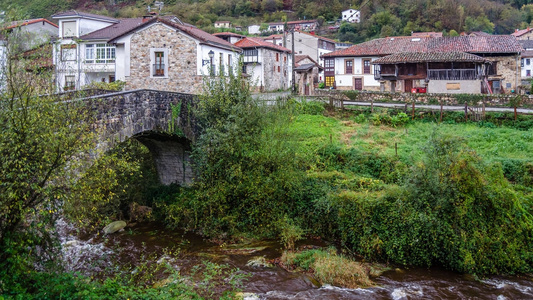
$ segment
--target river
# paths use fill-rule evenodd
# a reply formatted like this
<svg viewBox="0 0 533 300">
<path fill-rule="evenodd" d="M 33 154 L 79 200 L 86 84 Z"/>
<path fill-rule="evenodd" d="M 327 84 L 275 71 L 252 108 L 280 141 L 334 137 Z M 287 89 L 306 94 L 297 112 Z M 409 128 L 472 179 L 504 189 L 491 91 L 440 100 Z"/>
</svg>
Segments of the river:
<svg viewBox="0 0 533 300">
<path fill-rule="evenodd" d="M 394 267 L 373 279 L 375 287 L 361 289 L 346 289 L 328 285 L 320 286 L 310 274 L 288 271 L 275 265 L 267 266 L 254 266 L 249 264 L 250 260 L 263 257 L 268 261 L 281 256 L 281 245 L 274 241 L 265 241 L 236 246 L 232 245 L 226 246 L 208 242 L 195 234 L 166 229 L 161 225 L 153 223 L 131 224 L 123 231 L 106 236 L 99 234 L 77 237 L 72 227 L 63 222 L 59 222 L 60 236 L 63 246 L 63 255 L 67 268 L 72 271 L 79 271 L 90 276 L 96 276 L 114 268 L 112 264 L 138 264 L 141 259 L 160 259 L 165 256 L 181 273 L 186 274 L 196 265 L 206 260 L 238 268 L 249 275 L 242 288 L 245 299 L 473 299 L 533 299 L 533 282 L 531 277 L 510 277 L 496 276 L 478 279 L 470 275 L 464 275 L 435 268 L 428 269 L 418 268 L 407 269 Z M 299 241 L 299 246 L 326 247 L 326 242 L 313 240 Z"/>
</svg>

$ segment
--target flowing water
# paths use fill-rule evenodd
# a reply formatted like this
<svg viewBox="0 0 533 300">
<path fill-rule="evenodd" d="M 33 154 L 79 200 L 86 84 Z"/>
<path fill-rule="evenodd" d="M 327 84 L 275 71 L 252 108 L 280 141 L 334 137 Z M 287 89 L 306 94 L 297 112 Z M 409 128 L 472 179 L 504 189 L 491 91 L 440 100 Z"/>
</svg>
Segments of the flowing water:
<svg viewBox="0 0 533 300">
<path fill-rule="evenodd" d="M 105 236 L 100 234 L 89 236 L 77 237 L 66 223 L 60 223 L 64 260 L 69 270 L 82 272 L 88 275 L 102 274 L 106 270 L 113 270 L 113 263 L 134 265 L 143 259 L 166 257 L 181 273 L 186 274 L 196 265 L 205 260 L 238 268 L 250 275 L 242 289 L 245 293 L 245 299 L 499 299 L 533 299 L 533 280 L 527 277 L 491 277 L 484 279 L 477 279 L 472 276 L 459 274 L 434 268 L 430 269 L 392 269 L 373 279 L 375 287 L 361 289 L 347 289 L 328 285 L 320 286 L 310 273 L 289 272 L 277 266 L 254 266 L 249 264 L 250 260 L 263 257 L 268 261 L 281 256 L 281 245 L 275 242 L 269 241 L 239 246 L 222 246 L 204 241 L 201 237 L 193 234 L 169 230 L 160 225 L 151 223 L 143 224 L 132 224 L 120 232 Z M 327 246 L 323 241 L 304 241 L 299 245 Z"/>
</svg>

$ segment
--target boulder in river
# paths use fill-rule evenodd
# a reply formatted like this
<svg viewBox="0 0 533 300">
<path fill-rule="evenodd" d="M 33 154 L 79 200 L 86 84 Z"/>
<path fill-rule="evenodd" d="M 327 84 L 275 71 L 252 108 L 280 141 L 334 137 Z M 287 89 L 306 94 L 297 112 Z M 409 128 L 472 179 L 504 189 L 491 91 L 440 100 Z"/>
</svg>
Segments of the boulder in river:
<svg viewBox="0 0 533 300">
<path fill-rule="evenodd" d="M 110 234 L 118 231 L 122 229 L 127 225 L 125 221 L 115 221 L 103 228 L 104 234 Z"/>
</svg>

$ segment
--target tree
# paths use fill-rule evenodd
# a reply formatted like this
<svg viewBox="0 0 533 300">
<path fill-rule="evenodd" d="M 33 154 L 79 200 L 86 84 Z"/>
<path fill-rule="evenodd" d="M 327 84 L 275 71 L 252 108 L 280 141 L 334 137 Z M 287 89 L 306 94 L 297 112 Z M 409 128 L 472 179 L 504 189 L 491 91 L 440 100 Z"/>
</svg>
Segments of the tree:
<svg viewBox="0 0 533 300">
<path fill-rule="evenodd" d="M 68 183 L 76 177 L 75 168 L 78 163 L 83 162 L 80 155 L 83 151 L 83 147 L 89 145 L 88 122 L 89 116 L 82 103 L 75 101 L 63 101 L 52 95 L 54 88 L 52 70 L 43 61 L 51 61 L 51 50 L 46 54 L 50 57 L 44 57 L 41 51 L 19 53 L 20 45 L 31 44 L 27 36 L 18 31 L 3 34 L 7 40 L 6 45 L 5 64 L 3 72 L 4 87 L 1 93 L 0 110 L 0 158 L 1 162 L 0 179 L 0 262 L 10 261 L 11 257 L 20 257 L 21 253 L 12 250 L 26 251 L 36 244 L 43 246 L 49 242 L 47 230 L 68 190 Z"/>
</svg>

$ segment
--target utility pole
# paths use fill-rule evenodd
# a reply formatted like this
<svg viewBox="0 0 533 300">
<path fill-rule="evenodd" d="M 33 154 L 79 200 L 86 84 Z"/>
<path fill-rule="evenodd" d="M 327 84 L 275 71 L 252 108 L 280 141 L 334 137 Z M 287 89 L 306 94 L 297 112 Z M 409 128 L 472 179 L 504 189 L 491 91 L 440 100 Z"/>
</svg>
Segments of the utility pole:
<svg viewBox="0 0 533 300">
<path fill-rule="evenodd" d="M 291 34 L 292 52 L 292 94 L 296 94 L 295 72 L 295 47 L 294 32 L 294 28 L 291 28 Z"/>
</svg>

